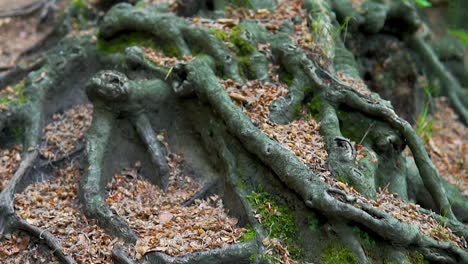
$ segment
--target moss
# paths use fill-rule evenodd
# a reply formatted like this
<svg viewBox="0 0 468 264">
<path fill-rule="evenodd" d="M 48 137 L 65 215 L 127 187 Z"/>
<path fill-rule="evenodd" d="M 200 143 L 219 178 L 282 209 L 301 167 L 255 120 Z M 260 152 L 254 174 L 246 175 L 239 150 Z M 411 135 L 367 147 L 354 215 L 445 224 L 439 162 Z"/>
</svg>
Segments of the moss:
<svg viewBox="0 0 468 264">
<path fill-rule="evenodd" d="M 217 29 L 212 29 L 208 30 L 208 32 L 213 35 L 219 40 L 225 42 L 229 41 L 229 36 L 225 31 Z"/>
<path fill-rule="evenodd" d="M 307 105 L 311 115 L 315 117 L 317 117 L 320 112 L 321 104 L 320 100 L 318 96 L 314 96 Z"/>
<path fill-rule="evenodd" d="M 24 129 L 21 127 L 15 127 L 10 130 L 11 134 L 11 136 L 14 142 L 19 143 L 21 142 L 24 136 Z"/>
<path fill-rule="evenodd" d="M 244 234 L 240 239 L 241 242 L 245 242 L 254 240 L 256 237 L 256 235 L 255 231 L 251 228 L 247 228 L 246 232 Z"/>
<path fill-rule="evenodd" d="M 365 231 L 358 227 L 353 227 L 353 232 L 362 242 L 361 244 L 366 247 L 370 248 L 374 248 L 376 245 L 376 241 Z"/>
<path fill-rule="evenodd" d="M 72 3 L 72 7 L 74 7 L 77 11 L 81 12 L 85 12 L 87 11 L 89 7 L 88 6 L 88 1 L 86 0 L 72 0 L 71 5 Z"/>
<path fill-rule="evenodd" d="M 232 32 L 230 36 L 230 40 L 235 46 L 237 50 L 236 49 L 236 54 L 243 56 L 251 54 L 256 50 L 255 46 L 254 46 L 242 37 L 241 34 L 244 29 L 244 27 L 238 25 L 232 28 Z"/>
<path fill-rule="evenodd" d="M 239 73 L 242 78 L 246 78 L 255 77 L 253 76 L 249 76 L 252 72 L 252 65 L 249 56 L 238 56 L 240 57 L 236 57 L 239 65 Z"/>
<path fill-rule="evenodd" d="M 343 176 L 339 176 L 338 178 L 337 176 L 337 180 L 340 182 L 347 184 L 349 184 L 348 180 L 344 177 Z"/>
<path fill-rule="evenodd" d="M 429 261 L 425 260 L 423 254 L 419 252 L 412 252 L 409 257 L 412 264 L 429 264 Z"/>
<path fill-rule="evenodd" d="M 294 78 L 294 75 L 289 72 L 285 71 L 286 70 L 281 70 L 280 73 L 280 78 L 282 82 L 283 82 L 289 87 L 291 86 Z"/>
<path fill-rule="evenodd" d="M 298 117 L 302 116 L 303 110 L 303 105 L 301 104 L 297 104 L 294 108 L 294 112 L 293 114 L 294 118 L 298 118 Z"/>
<path fill-rule="evenodd" d="M 249 263 L 258 263 L 256 262 L 258 255 L 257 254 L 252 254 L 249 258 Z"/>
<path fill-rule="evenodd" d="M 294 259 L 298 259 L 302 257 L 303 249 L 296 241 L 296 236 L 297 234 L 295 226 L 295 220 L 291 210 L 289 208 L 280 206 L 276 203 L 268 193 L 264 192 L 259 187 L 258 191 L 253 191 L 252 194 L 246 197 L 248 200 L 261 216 L 262 221 L 261 224 L 267 231 L 269 229 L 270 237 L 282 240 L 287 246 L 291 256 Z"/>
<path fill-rule="evenodd" d="M 89 5 L 87 0 L 72 0 L 70 6 L 71 14 L 74 19 L 72 24 L 75 29 L 79 30 L 83 28 L 83 25 L 85 25 L 93 13 Z"/>
<path fill-rule="evenodd" d="M 356 264 L 358 263 L 357 258 L 353 252 L 347 247 L 341 244 L 337 244 L 332 242 L 330 242 L 324 249 L 322 253 L 322 262 L 325 264 Z"/>
<path fill-rule="evenodd" d="M 138 32 L 134 32 L 126 34 L 121 34 L 109 40 L 104 39 L 98 35 L 97 48 L 99 52 L 110 54 L 108 53 L 123 53 L 127 47 L 134 46 L 144 47 L 148 47 L 158 49 L 154 42 L 152 37 L 147 34 Z M 164 50 L 165 54 L 170 56 L 170 53 L 176 53 L 172 50 Z"/>
<path fill-rule="evenodd" d="M 146 7 L 146 2 L 143 0 L 138 1 L 134 6 L 136 7 L 134 8 L 141 9 Z"/>
<path fill-rule="evenodd" d="M 310 217 L 309 215 L 308 220 L 309 225 L 308 223 L 309 230 L 313 233 L 315 232 L 319 229 L 320 223 L 320 222 L 317 218 L 313 217 Z"/>
<path fill-rule="evenodd" d="M 252 6 L 251 1 L 249 0 L 232 0 L 230 1 L 233 6 L 247 8 L 251 8 Z"/>
<path fill-rule="evenodd" d="M 451 29 L 450 31 L 449 29 L 449 34 L 454 37 L 458 39 L 465 47 L 468 47 L 468 33 L 466 31 L 462 30 Z"/>
<path fill-rule="evenodd" d="M 24 89 L 25 85 L 23 80 L 16 85 L 12 88 L 12 92 L 7 94 L 1 94 L 0 92 L 0 108 L 8 108 L 13 105 L 24 104 L 26 101 L 26 97 L 24 93 Z"/>
</svg>

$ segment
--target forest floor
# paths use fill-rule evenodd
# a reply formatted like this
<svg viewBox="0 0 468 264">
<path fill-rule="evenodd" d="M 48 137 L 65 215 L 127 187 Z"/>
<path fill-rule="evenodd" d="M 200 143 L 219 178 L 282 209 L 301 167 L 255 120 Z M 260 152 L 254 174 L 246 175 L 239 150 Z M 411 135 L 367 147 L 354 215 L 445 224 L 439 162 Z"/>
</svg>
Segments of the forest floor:
<svg viewBox="0 0 468 264">
<path fill-rule="evenodd" d="M 127 249 L 128 253 L 138 259 L 148 251 L 160 251 L 172 256 L 177 256 L 197 251 L 217 248 L 240 241 L 247 230 L 237 225 L 238 220 L 229 216 L 218 196 L 212 196 L 199 200 L 189 206 L 181 206 L 203 186 L 182 173 L 183 157 L 172 152 L 167 158 L 172 171 L 168 190 L 164 193 L 160 188 L 144 180 L 139 174 L 139 164 L 116 173 L 108 187 L 107 203 L 140 237 L 135 247 Z M 30 185 L 15 196 L 15 208 L 19 216 L 28 222 L 50 232 L 60 239 L 64 251 L 80 263 L 106 263 L 110 261 L 112 249 L 123 244 L 120 240 L 109 236 L 97 224 L 80 213 L 77 196 L 78 186 L 83 169 L 75 158 L 85 147 L 84 137 L 92 121 L 92 105 L 78 105 L 68 111 L 54 115 L 53 121 L 44 128 L 40 152 L 43 165 L 53 168 L 46 180 Z M 221 81 L 231 97 L 263 132 L 280 143 L 315 171 L 330 185 L 354 194 L 360 199 L 391 214 L 399 220 L 419 225 L 422 231 L 438 240 L 449 240 L 462 247 L 467 248 L 466 241 L 454 235 L 448 228 L 440 226 L 432 217 L 418 213 L 418 205 L 401 201 L 386 190 L 380 190 L 376 201 L 368 201 L 347 185 L 331 178 L 325 167 L 327 155 L 319 130 L 320 124 L 312 118 L 297 120 L 287 125 L 277 125 L 268 121 L 268 108 L 270 103 L 287 92 L 287 87 L 274 83 L 274 68 L 271 75 L 273 82 L 265 85 L 258 82 L 249 82 L 242 87 L 230 80 Z M 468 195 L 468 131 L 457 119 L 457 115 L 448 107 L 445 98 L 436 100 L 435 111 L 419 124 L 422 138 L 431 157 L 442 177 L 459 188 L 464 195 Z M 0 70 L 7 69 L 20 62 L 20 55 L 43 39 L 52 29 L 43 26 L 39 29 L 37 15 L 26 18 L 0 19 Z M 22 233 L 13 233 L 10 239 L 0 242 L 0 259 L 6 263 L 56 263 L 55 258 L 39 241 Z M 0 149 L 0 192 L 11 178 L 21 161 L 22 146 L 18 144 Z M 153 51 L 147 50 L 148 58 L 165 65 L 175 62 L 173 58 L 161 58 Z M 11 86 L 0 91 L 0 96 L 17 101 L 20 97 Z M 164 135 L 158 135 L 158 139 L 167 145 Z M 0 105 L 0 111 L 7 110 Z"/>
</svg>

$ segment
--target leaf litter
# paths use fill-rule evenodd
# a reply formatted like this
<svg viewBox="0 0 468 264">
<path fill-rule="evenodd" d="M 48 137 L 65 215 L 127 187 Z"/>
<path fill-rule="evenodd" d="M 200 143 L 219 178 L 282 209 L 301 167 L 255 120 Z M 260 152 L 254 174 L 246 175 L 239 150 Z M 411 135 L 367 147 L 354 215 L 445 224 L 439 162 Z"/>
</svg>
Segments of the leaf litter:
<svg viewBox="0 0 468 264">
<path fill-rule="evenodd" d="M 22 145 L 16 145 L 6 149 L 1 149 L 0 152 L 0 192 L 5 187 L 13 176 L 21 161 L 21 157 Z"/>
<path fill-rule="evenodd" d="M 93 108 L 91 104 L 79 105 L 67 111 L 63 114 L 54 114 L 52 118 L 54 120 L 46 126 L 43 130 L 42 140 L 45 142 L 45 146 L 40 149 L 41 156 L 50 160 L 58 160 L 69 155 L 79 147 L 79 145 L 84 146 L 84 137 L 92 122 L 92 114 Z"/>
<path fill-rule="evenodd" d="M 400 221 L 406 223 L 416 225 L 422 232 L 438 241 L 449 241 L 462 248 L 468 249 L 468 245 L 464 238 L 455 235 L 450 228 L 443 226 L 430 215 L 419 212 L 419 205 L 401 200 L 396 194 L 389 193 L 387 189 L 380 189 L 376 200 L 370 200 L 364 197 L 352 187 L 335 179 L 326 168 L 327 153 L 325 149 L 323 139 L 319 132 L 320 125 L 312 116 L 302 117 L 285 125 L 275 124 L 269 120 L 269 105 L 274 101 L 287 94 L 287 86 L 278 81 L 278 76 L 272 68 L 270 74 L 271 82 L 248 81 L 245 85 L 240 85 L 231 80 L 219 80 L 233 101 L 251 120 L 254 125 L 271 138 L 276 141 L 299 158 L 307 166 L 320 175 L 321 180 L 328 185 L 342 190 L 356 197 L 357 201 L 374 207 L 388 213 Z M 361 153 L 366 150 L 362 145 L 355 144 Z"/>
<path fill-rule="evenodd" d="M 200 189 L 201 185 L 184 174 L 181 169 L 182 158 L 178 155 L 172 154 L 170 159 L 168 159 L 171 171 L 168 188 L 166 193 L 156 186 L 143 179 L 138 173 L 136 167 L 116 175 L 108 186 L 109 192 L 106 202 L 139 235 L 133 254 L 139 260 L 146 252 L 157 251 L 165 253 L 171 256 L 179 256 L 198 251 L 205 251 L 226 246 L 238 242 L 240 237 L 244 234 L 245 229 L 237 226 L 238 220 L 229 216 L 220 198 L 214 195 L 202 200 L 196 200 L 194 205 L 186 207 L 181 206 Z"/>
</svg>

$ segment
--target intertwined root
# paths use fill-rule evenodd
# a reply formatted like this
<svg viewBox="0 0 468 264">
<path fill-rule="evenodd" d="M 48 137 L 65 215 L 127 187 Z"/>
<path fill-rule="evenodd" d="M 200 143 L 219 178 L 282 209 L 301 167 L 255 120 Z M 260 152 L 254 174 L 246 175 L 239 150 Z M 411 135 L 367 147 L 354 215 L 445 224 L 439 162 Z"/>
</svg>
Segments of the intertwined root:
<svg viewBox="0 0 468 264">
<path fill-rule="evenodd" d="M 152 50 L 129 46 L 123 54 L 98 53 L 87 37 L 82 38 L 79 44 L 67 44 L 69 51 L 65 57 L 52 57 L 46 66 L 29 77 L 25 85 L 30 101 L 12 110 L 12 116 L 0 115 L 0 128 L 14 118 L 24 120 L 26 150 L 21 164 L 10 183 L 0 195 L 0 229 L 2 234 L 21 229 L 40 236 L 45 233 L 15 216 L 12 198 L 17 185 L 36 163 L 47 98 L 58 90 L 71 72 L 92 60 L 90 72 L 98 72 L 88 82 L 86 92 L 94 107 L 93 122 L 87 135 L 86 152 L 87 156 L 86 173 L 80 184 L 80 198 L 87 216 L 97 219 L 100 225 L 112 235 L 123 239 L 128 243 L 135 243 L 139 237 L 105 202 L 105 186 L 110 145 L 119 119 L 128 119 L 144 146 L 156 171 L 156 181 L 165 190 L 170 172 L 164 148 L 156 136 L 154 115 L 165 104 L 176 104 L 184 109 L 180 114 L 191 120 L 206 149 L 214 150 L 216 157 L 212 160 L 222 172 L 214 182 L 226 182 L 256 234 L 256 241 L 174 259 L 161 254 L 152 255 L 153 260 L 166 263 L 199 262 L 222 256 L 229 260 L 236 258 L 243 262 L 253 254 L 258 263 L 270 254 L 272 249 L 292 263 L 287 250 L 269 237 L 269 230 L 260 224 L 247 197 L 253 190 L 252 185 L 265 182 L 268 173 L 246 177 L 236 168 L 246 160 L 260 160 L 277 179 L 299 196 L 305 206 L 322 214 L 334 224 L 334 230 L 353 250 L 362 262 L 366 261 L 364 250 L 350 230 L 347 223 L 358 223 L 393 244 L 420 249 L 428 259 L 447 262 L 468 261 L 468 254 L 462 248 L 466 232 L 457 221 L 442 182 L 421 141 L 408 122 L 398 117 L 389 103 L 370 91 L 359 78 L 353 56 L 333 34 L 337 27 L 327 1 L 294 1 L 290 6 L 281 5 L 270 11 L 230 11 L 234 18 L 202 21 L 183 19 L 171 13 L 137 9 L 127 4 L 116 4 L 107 14 L 100 27 L 99 46 L 125 32 L 140 32 L 157 39 L 164 53 L 180 56 L 175 61 L 163 60 Z M 406 145 L 410 148 L 425 188 L 429 191 L 440 214 L 448 218 L 447 224 L 460 236 L 458 246 L 449 242 L 440 242 L 402 219 L 381 210 L 370 199 L 378 195 L 375 177 L 379 176 L 403 197 L 407 197 L 405 169 L 410 164 L 402 152 Z M 318 157 L 304 157 L 294 149 L 294 144 L 282 147 L 289 139 L 281 141 L 274 137 L 294 127 L 302 112 L 303 104 L 311 98 L 319 101 L 321 145 L 327 152 L 327 171 L 322 160 L 307 162 Z M 356 149 L 356 144 L 343 137 L 339 113 L 344 108 L 365 118 L 376 127 L 360 136 L 368 141 L 368 150 Z M 443 80 L 453 104 L 466 123 L 463 102 L 452 99 L 459 91 L 456 81 L 441 65 L 422 38 L 416 36 L 411 40 Z M 413 12 L 397 13 L 407 4 L 395 5 L 386 8 L 384 18 L 366 17 L 357 22 L 368 26 L 384 24 L 387 15 L 416 27 L 419 23 Z M 286 92 L 259 103 L 258 96 L 250 91 L 269 89 Z M 53 237 L 46 234 L 45 240 L 63 262 L 70 263 L 71 259 L 63 254 Z M 115 259 L 125 263 L 132 262 L 122 251 L 114 250 Z M 264 24 L 247 21 L 259 15 L 276 23 Z M 335 178 L 344 179 L 355 187 L 359 194 L 337 182 Z M 203 10 L 207 5 L 188 1 L 197 9 Z M 187 15 L 187 6 L 179 5 L 180 12 Z M 262 107 L 259 113 L 249 112 L 254 106 Z M 246 20 L 237 25 L 235 14 Z M 223 1 L 216 1 L 215 10 L 224 5 Z M 288 15 L 294 15 L 297 21 L 291 24 Z M 367 31 L 376 32 L 381 29 L 372 27 Z M 219 32 L 219 27 L 229 33 Z M 193 54 L 202 54 L 193 59 Z"/>
</svg>

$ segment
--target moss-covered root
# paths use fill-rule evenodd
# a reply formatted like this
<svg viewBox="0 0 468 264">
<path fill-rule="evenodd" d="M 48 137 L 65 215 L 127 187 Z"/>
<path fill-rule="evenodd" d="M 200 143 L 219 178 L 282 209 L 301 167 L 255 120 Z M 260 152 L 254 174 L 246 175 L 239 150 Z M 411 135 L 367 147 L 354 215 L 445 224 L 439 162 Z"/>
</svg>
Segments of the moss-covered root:
<svg viewBox="0 0 468 264">
<path fill-rule="evenodd" d="M 329 218 L 338 218 L 359 223 L 389 241 L 404 246 L 413 245 L 418 248 L 424 248 L 429 251 L 424 253 L 426 257 L 432 257 L 434 252 L 456 261 L 468 261 L 468 253 L 449 242 L 439 242 L 425 235 L 415 226 L 401 223 L 390 215 L 361 203 L 348 195 L 342 194 L 336 190 L 330 190 L 320 181 L 318 176 L 311 171 L 291 153 L 269 138 L 253 125 L 246 115 L 233 103 L 227 93 L 219 83 L 210 65 L 209 58 L 204 57 L 196 59 L 187 65 L 188 72 L 187 80 L 193 87 L 195 92 L 201 101 L 209 103 L 212 109 L 225 123 L 227 130 L 239 140 L 245 149 L 255 155 L 277 175 L 279 179 L 297 193 L 304 201 L 307 206 L 319 211 Z M 371 115 L 381 117 L 377 113 Z"/>
<path fill-rule="evenodd" d="M 248 223 L 254 230 L 257 243 L 258 251 L 256 255 L 257 260 L 262 259 L 265 253 L 262 241 L 267 236 L 265 231 L 253 214 L 254 211 L 251 204 L 247 199 L 247 195 L 245 188 L 242 189 L 243 183 L 237 172 L 237 168 L 238 160 L 228 147 L 225 138 L 233 137 L 225 132 L 225 127 L 221 123 L 221 121 L 213 116 L 213 114 L 208 111 L 201 111 L 198 109 L 193 109 L 192 113 L 194 119 L 205 124 L 210 124 L 210 128 L 203 127 L 199 127 L 198 132 L 200 133 L 201 139 L 206 148 L 214 150 L 220 160 L 213 161 L 222 166 L 227 183 L 231 186 L 240 202 L 247 217 Z M 193 107 L 190 103 L 189 110 Z"/>
<path fill-rule="evenodd" d="M 188 254 L 181 257 L 172 257 L 162 253 L 156 252 L 152 252 L 148 253 L 145 257 L 148 261 L 147 263 L 156 263 L 179 264 L 191 263 L 192 264 L 219 263 L 251 263 L 251 257 L 257 255 L 257 246 L 255 242 L 251 241 L 251 242 L 240 243 L 223 247 L 223 248 L 214 249 L 209 251 L 202 251 Z"/>
<path fill-rule="evenodd" d="M 304 53 L 299 52 L 300 49 L 296 46 L 292 44 L 288 37 L 284 34 L 279 34 L 276 36 L 272 37 L 270 41 L 273 53 L 279 62 L 285 72 L 284 82 L 288 84 L 288 91 L 287 95 L 278 99 L 270 104 L 269 109 L 270 110 L 269 117 L 274 123 L 285 124 L 290 122 L 302 114 L 302 103 L 304 99 L 306 90 L 311 90 L 306 76 L 300 66 L 301 61 L 305 58 Z"/>
<path fill-rule="evenodd" d="M 99 225 L 111 233 L 126 240 L 128 242 L 133 243 L 137 241 L 137 236 L 121 218 L 113 214 L 110 208 L 104 201 L 103 174 L 104 161 L 108 144 L 116 118 L 112 112 L 101 106 L 95 104 L 93 116 L 93 121 L 86 138 L 87 140 L 86 151 L 89 167 L 80 184 L 80 196 L 84 209 L 86 215 L 90 217 L 98 220 Z"/>
<path fill-rule="evenodd" d="M 325 146 L 328 154 L 327 164 L 331 171 L 333 176 L 340 180 L 350 183 L 353 186 L 362 194 L 371 198 L 376 196 L 376 191 L 374 178 L 374 174 L 365 175 L 359 170 L 355 164 L 357 153 L 352 143 L 341 135 L 339 121 L 334 107 L 325 101 L 321 103 L 321 124 L 320 131 L 325 140 Z"/>
<path fill-rule="evenodd" d="M 333 224 L 333 230 L 339 235 L 341 240 L 344 245 L 347 245 L 354 254 L 356 256 L 358 263 L 370 263 L 363 249 L 359 240 L 351 227 L 344 223 L 338 221 Z"/>
<path fill-rule="evenodd" d="M 405 26 L 405 32 L 414 32 L 421 24 L 418 14 L 413 1 L 392 1 L 370 0 L 361 3 L 356 3 L 350 0 L 332 0 L 333 11 L 337 14 L 338 19 L 344 23 L 346 23 L 346 27 L 354 29 L 358 28 L 368 33 L 374 34 L 381 31 L 385 25 L 389 20 L 395 21 L 400 20 Z M 401 26 L 397 30 L 401 30 Z"/>
<path fill-rule="evenodd" d="M 49 232 L 47 230 L 43 230 L 28 223 L 22 219 L 16 219 L 16 229 L 24 231 L 41 240 L 44 240 L 48 247 L 52 250 L 53 254 L 57 257 L 60 262 L 66 264 L 72 264 L 76 263 L 72 258 L 64 253 L 60 244 L 59 240 Z"/>
<path fill-rule="evenodd" d="M 14 175 L 0 194 L 0 238 L 10 234 L 15 230 L 15 226 L 18 220 L 15 213 L 13 205 L 14 203 L 13 199 L 16 188 L 18 184 L 22 179 L 31 169 L 34 163 L 39 155 L 39 151 L 36 149 L 31 152 L 27 152 L 23 157 L 22 161 L 19 166 Z"/>
<path fill-rule="evenodd" d="M 186 16 L 192 16 L 196 15 L 207 16 L 213 16 L 213 14 L 223 14 L 226 7 L 231 6 L 257 10 L 261 9 L 274 10 L 276 6 L 276 0 L 177 0 L 177 8 L 176 10 L 179 15 Z"/>
<path fill-rule="evenodd" d="M 81 184 L 81 195 L 87 215 L 97 218 L 104 227 L 130 242 L 136 242 L 136 236 L 123 221 L 112 213 L 110 209 L 104 202 L 103 196 L 104 174 L 104 161 L 110 137 L 117 115 L 127 116 L 132 122 L 147 148 L 152 160 L 158 168 L 158 177 L 164 189 L 168 182 L 169 169 L 162 150 L 149 121 L 144 111 L 157 108 L 159 102 L 163 102 L 169 95 L 171 89 L 165 82 L 158 80 L 135 82 L 129 80 L 124 74 L 113 71 L 101 71 L 90 80 L 87 87 L 87 93 L 95 108 L 92 125 L 87 135 L 87 144 L 86 148 L 89 166 L 88 171 Z"/>
<path fill-rule="evenodd" d="M 414 35 L 408 39 L 408 41 L 421 57 L 429 69 L 441 83 L 442 89 L 441 91 L 443 95 L 448 97 L 453 108 L 459 116 L 460 120 L 466 125 L 468 125 L 468 111 L 467 107 L 468 99 L 468 92 L 462 88 L 457 80 L 447 68 L 445 67 L 431 47 L 422 36 Z"/>
<path fill-rule="evenodd" d="M 174 46 L 181 54 L 190 55 L 190 51 L 180 32 L 181 25 L 187 24 L 184 20 L 175 16 L 168 14 L 154 13 L 139 9 L 134 8 L 132 5 L 126 3 L 122 3 L 113 6 L 111 10 L 106 15 L 100 27 L 100 37 L 107 39 L 111 38 L 114 35 L 125 30 L 127 31 L 146 32 L 162 40 L 168 45 Z"/>
<path fill-rule="evenodd" d="M 89 39 L 75 39 L 71 38 L 65 40 L 54 50 L 48 54 L 47 62 L 42 68 L 37 71 L 30 73 L 26 79 L 23 90 L 24 102 L 17 102 L 9 106 L 9 116 L 3 116 L 1 121 L 6 123 L 16 121 L 20 128 L 24 128 L 23 139 L 23 146 L 22 160 L 18 168 L 13 177 L 5 188 L 0 194 L 0 235 L 7 234 L 13 231 L 11 224 L 11 220 L 14 215 L 13 202 L 13 196 L 16 190 L 16 186 L 21 182 L 23 178 L 30 170 L 39 156 L 38 151 L 40 138 L 45 117 L 45 102 L 47 97 L 56 93 L 62 88 L 61 83 L 76 67 L 83 63 L 87 55 L 87 49 L 88 45 L 84 43 Z"/>
<path fill-rule="evenodd" d="M 305 72 L 323 94 L 321 96 L 334 104 L 337 109 L 340 106 L 346 106 L 374 118 L 380 118 L 400 133 L 405 140 L 412 152 L 425 186 L 431 194 L 440 212 L 444 215 L 452 219 L 456 219 L 442 184 L 442 182 L 437 170 L 430 159 L 425 149 L 424 144 L 408 122 L 399 117 L 388 103 L 377 96 L 371 99 L 367 96 L 359 93 L 352 87 L 347 86 L 334 78 L 332 74 L 323 70 L 313 62 L 309 60 L 304 60 L 303 65 Z"/>
<path fill-rule="evenodd" d="M 20 218 L 15 214 L 13 204 L 13 198 L 16 187 L 23 177 L 25 175 L 30 171 L 39 154 L 37 149 L 28 153 L 27 153 L 13 177 L 5 188 L 0 194 L 0 238 L 10 235 L 14 230 L 21 230 L 41 240 L 44 240 L 46 245 L 52 250 L 54 254 L 62 263 L 69 264 L 75 263 L 72 258 L 64 253 L 59 242 L 50 232 L 41 229 L 28 223 L 23 219 Z"/>
<path fill-rule="evenodd" d="M 133 70 L 140 68 L 148 72 L 150 72 L 153 77 L 160 79 L 168 78 L 174 76 L 172 75 L 167 76 L 170 71 L 170 68 L 156 65 L 145 58 L 143 51 L 140 47 L 134 46 L 125 48 L 125 56 L 126 64 Z"/>
<path fill-rule="evenodd" d="M 160 180 L 161 184 L 163 190 L 166 191 L 169 181 L 170 172 L 166 157 L 162 150 L 163 148 L 162 144 L 157 140 L 155 131 L 154 131 L 148 118 L 145 113 L 140 113 L 132 118 L 132 122 L 138 133 L 140 137 L 143 141 L 146 146 L 149 153 L 152 161 L 156 166 L 158 168 L 157 175 Z"/>
<path fill-rule="evenodd" d="M 130 31 L 147 33 L 163 44 L 163 49 L 172 55 L 190 55 L 191 51 L 187 46 L 193 47 L 193 53 L 204 53 L 211 56 L 215 59 L 219 69 L 223 72 L 223 75 L 239 83 L 243 83 L 243 78 L 239 75 L 238 62 L 236 58 L 221 41 L 204 29 L 194 27 L 184 20 L 170 13 L 160 13 L 149 10 L 143 10 L 135 8 L 128 4 L 122 3 L 114 6 L 106 15 L 100 27 L 100 38 L 109 39 L 123 32 Z"/>
<path fill-rule="evenodd" d="M 335 25 L 336 23 L 335 16 L 331 9 L 328 1 L 324 0 L 305 0 L 303 3 L 303 7 L 308 11 L 308 22 L 311 32 L 313 40 L 313 49 L 318 52 L 323 56 L 323 66 L 330 69 L 335 56 L 335 41 L 339 33 Z"/>
<path fill-rule="evenodd" d="M 454 215 L 443 185 L 437 170 L 430 159 L 425 149 L 424 143 L 421 140 L 408 122 L 398 117 L 392 109 L 379 102 L 371 102 L 361 97 L 353 91 L 348 89 L 340 91 L 334 90 L 330 95 L 331 98 L 336 98 L 339 103 L 345 105 L 362 112 L 368 115 L 380 118 L 384 120 L 394 128 L 399 131 L 406 141 L 413 154 L 415 161 L 424 183 L 424 185 L 430 192 L 441 214 L 453 219 L 457 219 Z"/>
<path fill-rule="evenodd" d="M 127 256 L 124 249 L 117 247 L 115 247 L 112 251 L 112 257 L 116 264 L 138 264 L 134 260 Z"/>
</svg>

